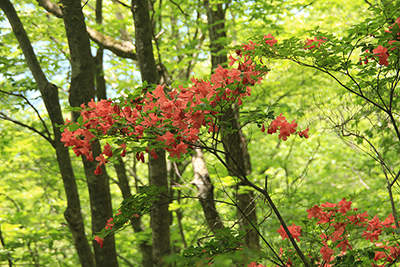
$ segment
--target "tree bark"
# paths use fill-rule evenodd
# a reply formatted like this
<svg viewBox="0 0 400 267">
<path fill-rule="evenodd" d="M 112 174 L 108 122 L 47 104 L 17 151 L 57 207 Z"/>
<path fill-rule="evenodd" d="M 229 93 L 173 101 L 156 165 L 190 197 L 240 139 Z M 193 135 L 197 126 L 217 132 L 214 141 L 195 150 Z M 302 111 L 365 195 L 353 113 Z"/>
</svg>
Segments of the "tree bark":
<svg viewBox="0 0 400 267">
<path fill-rule="evenodd" d="M 99 47 L 94 58 L 95 68 L 94 67 L 95 73 L 96 95 L 98 100 L 103 99 L 107 99 L 106 88 L 106 84 L 104 76 L 103 67 L 103 60 L 104 50 L 103 46 L 99 43 Z M 103 20 L 102 15 L 102 0 L 96 0 L 96 23 L 101 25 Z"/>
<path fill-rule="evenodd" d="M 71 56 L 71 70 L 72 68 L 71 82 L 69 90 L 69 102 L 72 107 L 78 107 L 83 103 L 88 103 L 95 95 L 93 64 L 93 59 L 90 49 L 90 43 L 86 28 L 84 17 L 80 0 L 61 0 L 64 24 Z M 113 216 L 111 201 L 111 196 L 109 186 L 109 179 L 105 167 L 102 168 L 102 174 L 96 176 L 94 173 L 97 163 L 88 161 L 86 157 L 82 157 L 84 169 L 89 191 L 92 222 L 92 230 L 93 234 L 100 231 L 106 224 L 108 219 Z M 104 246 L 102 249 L 96 241 L 92 241 L 95 255 L 96 267 L 114 267 L 118 266 L 114 236 L 109 236 L 104 241 Z M 96 158 L 101 152 L 100 142 L 96 141 L 93 146 L 93 157 Z M 72 121 L 76 121 L 79 114 L 73 113 Z"/>
<path fill-rule="evenodd" d="M 251 173 L 251 167 L 249 154 L 247 152 L 246 142 L 238 121 L 239 113 L 237 107 L 229 107 L 222 119 L 223 127 L 221 127 L 222 139 L 226 156 L 226 162 L 229 168 L 230 175 L 235 176 L 244 176 Z M 216 9 L 211 7 L 209 1 L 204 2 L 207 12 L 209 30 L 212 70 L 216 69 L 218 65 L 227 66 L 227 54 L 225 48 L 225 44 L 226 32 L 224 23 L 225 21 L 225 13 L 222 4 L 217 4 Z M 246 245 L 253 249 L 260 249 L 259 238 L 258 234 L 254 231 L 252 231 L 250 222 L 248 220 L 252 221 L 254 225 L 257 225 L 256 208 L 254 200 L 254 193 L 250 192 L 246 193 L 238 193 L 236 197 L 237 199 L 239 223 L 242 229 L 246 231 L 245 240 Z M 228 129 L 232 129 L 232 133 L 223 133 Z M 240 186 L 240 183 L 237 183 L 237 190 Z M 241 213 L 244 212 L 245 216 Z"/>
<path fill-rule="evenodd" d="M 78 107 L 83 103 L 88 103 L 95 95 L 93 67 L 93 60 L 90 49 L 90 43 L 87 32 L 80 0 L 61 0 L 64 24 L 71 58 L 71 72 L 72 70 L 71 81 L 69 91 L 69 101 L 72 107 Z M 74 113 L 74 120 L 80 114 Z"/>
<path fill-rule="evenodd" d="M 163 261 L 163 257 L 171 253 L 170 236 L 170 213 L 168 208 L 170 199 L 165 191 L 163 192 L 153 204 L 153 208 L 151 210 L 151 222 L 153 245 L 153 260 L 154 266 L 160 267 L 163 266 L 167 266 Z M 158 187 L 168 188 L 167 169 L 165 155 L 165 150 L 161 149 L 156 151 L 158 158 L 156 161 L 149 153 L 148 159 L 149 165 L 149 172 L 150 184 L 155 185 Z"/>
<path fill-rule="evenodd" d="M 67 207 L 64 216 L 68 224 L 69 230 L 71 231 L 80 262 L 83 267 L 95 267 L 94 258 L 85 233 L 84 221 L 82 216 L 79 195 L 68 149 L 64 145 L 60 140 L 61 136 L 60 129 L 55 125 L 62 125 L 64 122 L 59 101 L 58 88 L 54 85 L 49 83 L 43 72 L 32 47 L 30 41 L 16 12 L 13 6 L 8 0 L 0 1 L 0 7 L 5 13 L 13 29 L 15 35 L 23 52 L 28 65 L 37 84 L 49 116 L 52 122 L 54 136 L 53 145 L 56 151 L 57 160 L 62 178 L 67 199 Z"/>
<path fill-rule="evenodd" d="M 149 4 L 147 0 L 133 0 L 131 8 L 134 20 L 135 28 L 135 35 L 137 58 L 139 62 L 139 66 L 142 78 L 142 81 L 147 81 L 147 83 L 157 84 L 159 81 L 153 50 L 152 41 L 152 31 L 150 19 L 149 14 Z"/>
<path fill-rule="evenodd" d="M 152 31 L 149 13 L 149 4 L 147 0 L 132 0 L 131 8 L 134 20 L 135 28 L 135 33 L 136 49 L 142 80 L 150 84 L 155 84 L 159 82 L 159 79 L 155 62 L 152 44 Z M 153 202 L 153 208 L 151 212 L 151 222 L 153 246 L 153 260 L 154 266 L 165 266 L 162 260 L 162 257 L 170 254 L 171 248 L 170 241 L 170 237 L 168 201 L 167 196 L 161 195 L 158 201 Z M 150 154 L 148 158 L 149 170 L 149 181 L 151 185 L 168 188 L 167 171 L 165 154 L 165 150 L 156 150 L 158 157 L 156 160 Z"/>
<path fill-rule="evenodd" d="M 107 36 L 89 27 L 86 27 L 88 33 L 91 40 L 109 50 L 119 57 L 132 59 L 133 61 L 137 61 L 137 56 L 135 52 L 134 53 L 135 47 L 131 42 L 127 41 L 119 41 L 109 36 Z"/>
<path fill-rule="evenodd" d="M 211 182 L 202 149 L 198 148 L 194 148 L 194 154 L 192 154 L 192 163 L 194 175 L 194 179 L 190 182 L 197 187 L 198 192 L 197 196 L 202 206 L 205 217 L 208 225 L 211 231 L 215 234 L 217 230 L 222 230 L 224 227 L 223 223 L 216 208 L 214 198 L 213 190 L 214 188 Z"/>
<path fill-rule="evenodd" d="M 131 42 L 127 41 L 119 41 L 109 36 L 107 36 L 95 30 L 88 26 L 86 26 L 87 31 L 89 35 L 89 38 L 100 46 L 112 52 L 116 55 L 123 58 L 129 58 L 135 61 L 137 61 L 136 53 L 134 52 L 135 46 Z M 40 6 L 41 6 L 58 18 L 63 18 L 63 14 L 60 7 L 49 0 L 37 0 Z"/>
<path fill-rule="evenodd" d="M 211 58 L 211 71 L 215 70 L 219 65 L 223 66 L 223 67 L 227 65 L 227 55 L 225 45 L 226 47 L 226 41 L 225 18 L 225 11 L 223 8 L 222 4 L 218 4 L 213 8 L 217 7 L 214 11 L 212 6 L 210 5 L 209 0 L 205 0 L 204 3 L 207 13 L 207 21 L 209 29 L 210 46 Z"/>
</svg>

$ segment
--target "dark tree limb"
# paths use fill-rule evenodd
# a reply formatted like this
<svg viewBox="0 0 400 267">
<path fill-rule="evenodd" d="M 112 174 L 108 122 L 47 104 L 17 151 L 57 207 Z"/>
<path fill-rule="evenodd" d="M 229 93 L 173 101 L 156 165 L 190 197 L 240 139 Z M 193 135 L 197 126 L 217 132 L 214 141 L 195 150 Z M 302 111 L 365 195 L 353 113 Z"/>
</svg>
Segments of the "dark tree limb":
<svg viewBox="0 0 400 267">
<path fill-rule="evenodd" d="M 126 4 L 119 0 L 113 0 L 125 7 L 130 9 L 130 6 L 127 4 Z"/>
<path fill-rule="evenodd" d="M 84 15 L 82 9 L 81 0 L 61 0 L 60 2 L 63 14 L 63 18 L 66 35 L 70 52 L 71 72 L 72 72 L 69 90 L 69 102 L 72 107 L 78 107 L 91 101 L 95 97 L 94 74 L 94 62 L 91 52 L 90 40 L 87 33 Z M 97 161 L 89 161 L 86 157 L 82 157 L 82 161 L 89 192 L 92 224 L 91 223 L 92 233 L 94 234 L 101 231 L 113 214 L 109 184 L 109 177 L 107 173 L 106 168 L 102 166 L 102 173 L 98 175 L 94 174 L 97 165 Z M 115 236 L 109 236 L 104 241 L 104 247 L 100 248 L 99 244 L 96 241 L 92 240 L 95 258 L 96 267 L 101 267 L 118 266 L 115 243 Z M 102 151 L 100 144 L 97 139 L 92 146 L 93 157 L 96 158 Z M 76 121 L 80 114 L 76 112 L 72 112 L 72 121 Z"/>
<path fill-rule="evenodd" d="M 104 47 L 100 44 L 97 50 L 96 55 L 94 58 L 94 62 L 95 66 L 94 71 L 95 75 L 96 91 L 97 100 L 103 99 L 105 100 L 107 99 L 106 88 L 106 82 L 104 77 L 103 66 Z M 103 0 L 96 0 L 96 8 L 95 12 L 96 16 L 96 23 L 101 25 L 103 20 L 102 15 L 102 6 Z"/>
<path fill-rule="evenodd" d="M 225 18 L 225 12 L 221 4 L 216 4 L 216 11 L 210 4 L 210 0 L 204 1 L 204 5 L 207 11 L 207 19 L 209 30 L 208 28 L 210 41 L 211 61 L 211 71 L 215 70 L 218 66 L 218 65 L 225 66 L 227 65 L 227 59 L 228 61 L 227 54 L 225 48 L 226 41 Z"/>
<path fill-rule="evenodd" d="M 181 12 L 181 13 L 187 17 L 190 15 L 188 14 L 181 8 L 179 4 L 178 4 L 172 0 L 169 0 L 171 3 L 178 7 L 178 8 Z"/>
<path fill-rule="evenodd" d="M 135 52 L 135 46 L 131 42 L 125 41 L 124 42 L 115 40 L 114 38 L 105 35 L 88 26 L 86 28 L 89 35 L 90 39 L 99 45 L 112 52 L 116 55 L 123 58 L 128 58 L 137 61 L 137 57 Z M 42 6 L 46 10 L 54 15 L 59 18 L 63 18 L 63 14 L 60 7 L 49 0 L 37 0 L 40 6 Z"/>
<path fill-rule="evenodd" d="M 58 5 L 53 3 L 52 1 L 48 0 L 37 0 L 38 4 L 41 6 L 46 10 L 51 13 L 55 16 L 59 18 L 63 18 L 63 14 L 59 6 Z"/>
<path fill-rule="evenodd" d="M 89 35 L 90 39 L 99 45 L 103 46 L 104 48 L 109 50 L 119 57 L 133 59 L 131 60 L 137 61 L 137 54 L 133 51 L 135 51 L 135 47 L 131 42 L 127 41 L 118 41 L 111 37 L 103 34 L 87 26 L 86 28 Z"/>
<path fill-rule="evenodd" d="M 237 106 L 231 106 L 227 108 L 221 121 L 222 141 L 227 156 L 226 159 L 228 165 L 237 173 L 241 171 L 247 175 L 251 173 L 251 166 L 250 157 L 247 151 L 247 144 L 240 125 L 238 121 L 239 117 L 239 112 Z M 212 7 L 209 1 L 204 1 L 207 12 L 207 18 L 209 30 L 212 70 L 216 69 L 218 65 L 227 66 L 227 53 L 225 47 L 226 42 L 225 17 L 226 8 L 225 10 L 222 4 L 217 4 L 216 7 Z M 253 224 L 257 224 L 256 206 L 254 200 L 254 193 L 250 192 L 244 193 L 237 193 L 237 198 L 238 208 L 246 213 L 246 217 L 252 220 Z M 241 228 L 246 231 L 245 242 L 248 247 L 258 250 L 260 249 L 260 241 L 258 233 L 252 230 L 252 226 L 248 220 L 239 220 Z M 237 191 L 239 191 L 240 183 L 237 183 Z M 242 216 L 239 210 L 238 217 Z M 229 175 L 234 175 L 231 171 Z M 228 129 L 233 130 L 231 133 Z"/>
<path fill-rule="evenodd" d="M 2 234 L 1 225 L 0 223 L 0 243 L 1 243 L 4 250 L 6 250 L 6 246 L 4 238 Z M 7 256 L 8 266 L 10 267 L 14 266 L 13 265 L 12 259 L 10 254 L 7 250 L 6 254 Z"/>
<path fill-rule="evenodd" d="M 118 258 L 122 259 L 129 267 L 134 267 L 134 266 L 128 259 L 121 255 L 122 254 L 117 253 Z"/>
<path fill-rule="evenodd" d="M 265 188 L 261 188 L 248 180 L 244 170 L 239 170 L 239 173 L 235 173 L 235 170 L 231 168 L 228 164 L 219 154 L 225 154 L 226 157 L 230 155 L 225 152 L 214 148 L 204 147 L 203 148 L 208 150 L 211 153 L 216 156 L 216 157 L 227 169 L 231 173 L 232 173 L 241 180 L 242 183 L 251 187 L 262 194 L 266 199 L 269 205 L 272 209 L 274 213 L 277 217 L 284 230 L 288 236 L 290 241 L 297 253 L 301 259 L 305 267 L 310 267 L 310 263 L 296 242 L 289 230 L 285 221 L 281 215 L 275 204 L 271 198 L 268 192 Z"/>
</svg>

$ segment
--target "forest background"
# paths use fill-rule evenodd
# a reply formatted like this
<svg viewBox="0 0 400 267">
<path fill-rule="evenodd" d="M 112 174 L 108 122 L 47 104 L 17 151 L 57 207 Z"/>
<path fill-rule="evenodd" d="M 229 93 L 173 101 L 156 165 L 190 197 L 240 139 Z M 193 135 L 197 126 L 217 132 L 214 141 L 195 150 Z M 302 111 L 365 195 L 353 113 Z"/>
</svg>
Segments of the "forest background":
<svg viewBox="0 0 400 267">
<path fill-rule="evenodd" d="M 279 39 L 293 36 L 311 38 L 310 31 L 316 27 L 340 37 L 351 26 L 371 16 L 369 1 L 148 1 L 149 27 L 143 31 L 144 11 L 132 12 L 131 7 L 138 2 L 110 1 L 60 1 L 59 5 L 46 0 L 19 2 L 6 0 L 1 3 L 0 22 L 0 119 L 0 178 L 0 239 L 1 243 L 0 264 L 6 266 L 20 265 L 43 266 L 150 266 L 159 264 L 148 257 L 154 235 L 154 219 L 150 225 L 150 216 L 142 216 L 141 221 L 106 240 L 103 249 L 92 238 L 118 210 L 120 203 L 149 183 L 151 157 L 145 164 L 138 162 L 133 153 L 110 164 L 98 183 L 93 174 L 95 166 L 78 158 L 72 152 L 70 158 L 65 154 L 57 126 L 67 118 L 72 119 L 70 109 L 90 100 L 125 95 L 141 85 L 144 74 L 138 49 L 138 33 L 152 40 L 158 78 L 148 82 L 165 84 L 171 87 L 188 86 L 192 76 L 207 79 L 217 63 L 226 64 L 230 46 L 248 42 L 255 36 L 271 34 Z M 240 111 L 244 115 L 256 109 L 266 111 L 273 109 L 276 115 L 282 113 L 290 120 L 296 119 L 302 129 L 310 127 L 310 139 L 293 138 L 284 142 L 277 137 L 263 134 L 257 125 L 249 125 L 242 129 L 251 163 L 248 178 L 263 188 L 267 175 L 269 193 L 288 224 L 299 223 L 305 218 L 306 210 L 316 204 L 351 199 L 353 206 L 384 218 L 392 212 L 386 187 L 386 179 L 381 164 L 371 155 L 371 147 L 365 142 L 344 136 L 340 124 L 353 120 L 356 131 L 365 135 L 380 147 L 385 158 L 389 158 L 388 167 L 394 169 L 398 162 L 392 139 L 386 136 L 373 135 L 363 103 L 356 102 L 352 96 L 328 77 L 313 69 L 307 69 L 286 61 L 270 62 L 271 70 L 262 83 L 252 88 L 252 97 L 247 99 Z M 178 162 L 167 161 L 168 186 L 175 199 L 169 203 L 169 215 L 161 218 L 159 224 L 169 226 L 169 253 L 179 253 L 216 232 L 207 220 L 207 214 L 199 199 L 198 188 L 192 184 L 194 174 L 190 155 Z M 280 225 L 260 194 L 242 186 L 213 155 L 205 152 L 204 157 L 213 186 L 216 209 L 223 225 L 235 229 L 247 226 L 244 219 L 230 201 L 244 202 L 264 238 L 277 242 L 281 239 L 276 231 Z M 16 37 L 21 31 L 13 31 L 10 25 L 13 6 L 30 39 L 38 64 L 33 68 Z M 251 247 L 265 249 L 263 242 L 248 234 L 244 242 Z M 394 199 L 399 200 L 398 188 L 394 187 Z M 138 1 L 140 6 L 147 1 Z"/>
</svg>

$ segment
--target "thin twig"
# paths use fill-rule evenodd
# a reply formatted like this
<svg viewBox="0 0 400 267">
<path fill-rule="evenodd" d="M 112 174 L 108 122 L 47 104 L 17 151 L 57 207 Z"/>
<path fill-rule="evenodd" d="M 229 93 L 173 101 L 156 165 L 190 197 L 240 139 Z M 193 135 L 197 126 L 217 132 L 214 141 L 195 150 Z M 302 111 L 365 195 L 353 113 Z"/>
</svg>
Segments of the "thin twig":
<svg viewBox="0 0 400 267">
<path fill-rule="evenodd" d="M 184 11 L 182 9 L 179 4 L 175 3 L 173 0 L 169 0 L 172 4 L 176 5 L 183 15 L 187 16 L 187 17 L 190 15 L 188 14 Z"/>
<path fill-rule="evenodd" d="M 46 124 L 41 116 L 39 112 L 35 107 L 24 95 L 20 94 L 13 93 L 1 90 L 0 89 L 0 93 L 2 93 L 13 96 L 22 98 L 35 112 L 40 120 L 44 128 L 46 133 L 47 133 L 49 139 L 51 140 L 51 135 L 48 129 Z"/>
<path fill-rule="evenodd" d="M 119 0 L 113 0 L 116 2 L 127 8 L 131 8 L 130 5 L 124 3 Z"/>
<path fill-rule="evenodd" d="M 124 261 L 128 266 L 133 267 L 135 266 L 127 259 L 121 255 L 122 254 L 117 253 L 117 257 L 118 257 Z"/>
<path fill-rule="evenodd" d="M 25 124 L 21 122 L 10 118 L 2 112 L 0 112 L 0 118 L 14 123 L 15 124 L 19 125 L 28 129 L 38 134 L 44 138 L 46 140 L 54 147 L 55 147 L 54 141 L 49 137 L 44 134 L 33 127 Z"/>
</svg>

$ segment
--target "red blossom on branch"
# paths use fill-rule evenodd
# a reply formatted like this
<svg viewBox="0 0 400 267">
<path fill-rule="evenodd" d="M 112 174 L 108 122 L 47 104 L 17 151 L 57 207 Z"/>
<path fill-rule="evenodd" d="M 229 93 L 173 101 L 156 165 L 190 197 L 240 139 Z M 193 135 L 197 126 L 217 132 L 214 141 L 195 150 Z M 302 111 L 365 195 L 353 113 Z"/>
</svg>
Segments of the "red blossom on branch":
<svg viewBox="0 0 400 267">
<path fill-rule="evenodd" d="M 114 225 L 115 224 L 111 222 L 115 219 L 111 218 L 108 220 L 107 221 L 107 225 L 105 227 L 106 230 L 112 230 L 112 228 Z"/>
<path fill-rule="evenodd" d="M 265 40 L 265 43 L 271 47 L 273 47 L 273 45 L 277 43 L 277 39 L 276 41 L 275 37 L 272 36 L 270 32 L 268 35 L 263 36 L 263 40 Z"/>
<path fill-rule="evenodd" d="M 221 66 L 217 68 L 209 81 L 192 78 L 193 85 L 186 88 L 180 86 L 167 92 L 164 86 L 158 85 L 152 90 L 147 87 L 142 90 L 142 94 L 135 99 L 128 99 L 117 102 L 110 100 L 101 100 L 96 103 L 93 99 L 86 105 L 82 104 L 80 123 L 67 121 L 61 140 L 65 142 L 65 146 L 71 146 L 77 156 L 85 155 L 89 161 L 93 161 L 92 146 L 97 136 L 119 136 L 123 140 L 128 137 L 136 141 L 148 138 L 156 141 L 156 148 L 164 147 L 169 153 L 170 157 L 180 158 L 199 138 L 200 128 L 208 125 L 208 132 L 217 132 L 219 117 L 214 116 L 223 111 L 222 108 L 235 102 L 241 105 L 244 98 L 250 96 L 251 92 L 250 86 L 261 82 L 266 72 L 258 70 L 251 58 L 251 53 L 258 44 L 251 41 L 247 44 L 244 44 L 237 54 L 239 58 L 230 57 L 231 62 L 238 62 L 237 68 L 226 69 Z M 269 134 L 279 131 L 279 138 L 286 141 L 288 137 L 296 132 L 297 124 L 294 120 L 289 124 L 284 117 L 281 115 L 273 121 L 268 129 Z M 114 154 L 126 155 L 126 143 L 120 144 L 118 148 L 113 150 L 111 145 L 107 143 L 102 152 L 95 158 L 98 163 L 94 174 L 98 175 L 102 173 L 101 165 L 105 165 Z M 264 37 L 265 42 L 272 47 L 277 42 L 270 33 Z M 148 147 L 147 151 L 154 159 L 158 157 L 153 147 Z M 144 153 L 136 153 L 137 160 L 144 162 Z M 299 136 L 308 138 L 308 127 L 305 131 L 299 132 Z M 261 129 L 265 131 L 265 126 Z"/>
<path fill-rule="evenodd" d="M 85 155 L 89 161 L 93 161 L 92 146 L 97 136 L 111 135 L 134 138 L 136 140 L 142 140 L 149 133 L 157 142 L 162 143 L 166 150 L 170 152 L 170 157 L 180 158 L 183 153 L 187 153 L 188 144 L 194 144 L 199 138 L 200 128 L 208 125 L 210 132 L 218 131 L 216 114 L 221 111 L 215 110 L 218 105 L 222 107 L 227 104 L 218 104 L 222 101 L 241 104 L 243 98 L 250 96 L 251 90 L 250 86 L 261 82 L 265 73 L 256 69 L 256 65 L 246 53 L 250 53 L 258 44 L 250 41 L 249 44 L 242 45 L 242 52 L 238 53 L 239 59 L 229 57 L 233 61 L 239 61 L 238 68 L 225 69 L 221 65 L 217 68 L 209 81 L 192 78 L 193 85 L 186 88 L 181 87 L 173 89 L 167 93 L 164 87 L 158 84 L 154 90 L 144 88 L 142 94 L 135 99 L 116 102 L 109 100 L 101 100 L 96 103 L 92 99 L 87 105 L 81 104 L 81 123 L 75 123 L 67 121 L 61 140 L 65 143 L 65 146 L 71 146 L 77 156 Z M 126 143 L 121 145 L 113 151 L 111 145 L 107 143 L 102 153 L 96 157 L 98 163 L 95 173 L 98 175 L 102 173 L 100 166 L 106 164 L 115 153 L 125 156 L 126 152 Z M 152 147 L 149 152 L 153 157 L 158 158 L 155 151 Z M 138 153 L 138 160 L 144 161 L 143 155 Z M 199 110 L 198 106 L 209 107 Z"/>
<path fill-rule="evenodd" d="M 313 38 L 315 39 L 307 39 L 305 42 L 305 49 L 309 49 L 310 50 L 316 48 L 316 44 L 318 47 L 319 48 L 321 44 L 327 41 L 327 38 L 325 37 L 323 37 L 319 39 L 316 37 Z"/>
<path fill-rule="evenodd" d="M 286 141 L 290 135 L 296 133 L 297 123 L 296 124 L 294 119 L 291 123 L 287 122 L 286 118 L 281 115 L 283 114 L 281 114 L 274 120 L 273 120 L 268 128 L 267 133 L 269 134 L 273 134 L 279 131 L 279 135 L 278 137 L 284 141 Z M 307 138 L 309 137 L 308 133 L 309 129 L 307 126 L 307 129 L 298 133 L 300 137 L 304 137 Z M 262 133 L 264 129 L 265 132 L 265 127 L 261 129 Z"/>
<path fill-rule="evenodd" d="M 307 126 L 306 130 L 302 131 L 298 133 L 300 137 L 302 137 L 309 138 L 308 131 L 309 131 L 309 127 Z"/>
<path fill-rule="evenodd" d="M 388 66 L 389 64 L 389 62 L 387 60 L 389 56 L 388 49 L 380 45 L 379 44 L 377 48 L 373 50 L 373 53 L 378 56 L 379 56 L 379 64 L 382 65 Z"/>
<path fill-rule="evenodd" d="M 325 242 L 325 245 L 321 248 L 320 252 L 322 255 L 322 259 L 327 262 L 329 263 L 332 259 L 332 255 L 336 252 L 333 249 L 329 248 L 327 244 Z"/>
<path fill-rule="evenodd" d="M 292 226 L 289 226 L 287 227 L 289 231 L 295 240 L 296 239 L 299 243 L 299 237 L 301 234 L 301 226 L 296 226 L 293 222 Z M 287 238 L 289 238 L 287 234 L 282 225 L 279 227 L 281 228 L 276 231 L 281 235 L 282 239 L 283 240 Z"/>
<path fill-rule="evenodd" d="M 102 248 L 104 244 L 103 243 L 104 240 L 98 236 L 95 236 L 94 240 L 98 243 L 100 244 L 100 248 Z"/>
<path fill-rule="evenodd" d="M 322 240 L 323 245 L 320 250 L 322 260 L 326 262 L 325 266 L 332 266 L 328 263 L 334 259 L 333 255 L 336 253 L 335 248 L 339 248 L 342 255 L 348 250 L 353 250 L 353 247 L 350 243 L 349 237 L 358 238 L 349 234 L 348 225 L 351 225 L 350 230 L 354 229 L 354 226 L 362 227 L 366 228 L 363 232 L 361 236 L 371 242 L 376 242 L 382 233 L 384 228 L 396 228 L 394 218 L 391 213 L 384 221 L 380 221 L 377 216 L 370 220 L 367 219 L 368 215 L 367 212 L 361 213 L 356 213 L 359 209 L 350 207 L 352 203 L 344 198 L 336 204 L 327 202 L 320 205 L 315 205 L 309 209 L 307 209 L 308 219 L 316 218 L 320 220 L 316 224 L 321 224 L 323 230 L 319 236 Z M 377 247 L 385 249 L 385 252 L 379 251 L 375 253 L 374 261 L 384 260 L 385 263 L 393 262 L 396 258 L 400 256 L 400 248 L 397 244 L 394 246 L 386 246 L 381 243 L 374 243 Z M 288 238 L 282 227 L 278 231 L 283 239 Z M 373 266 L 385 266 L 385 264 L 381 265 L 373 264 Z M 350 211 L 353 215 L 347 215 Z M 291 233 L 294 231 L 288 227 Z"/>
</svg>

